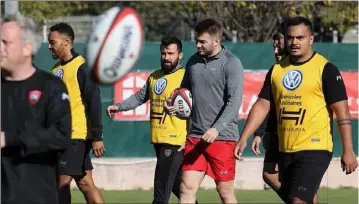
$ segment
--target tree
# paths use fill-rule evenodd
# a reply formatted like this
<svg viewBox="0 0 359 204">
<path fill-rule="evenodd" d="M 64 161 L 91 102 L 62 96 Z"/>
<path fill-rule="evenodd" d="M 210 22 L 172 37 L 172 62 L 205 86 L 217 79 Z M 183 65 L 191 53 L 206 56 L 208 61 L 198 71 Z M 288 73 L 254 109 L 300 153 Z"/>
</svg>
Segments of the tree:
<svg viewBox="0 0 359 204">
<path fill-rule="evenodd" d="M 358 2 L 356 1 L 341 1 L 335 2 L 328 1 L 324 2 L 325 6 L 321 9 L 320 14 L 321 19 L 323 23 L 323 24 L 328 26 L 330 31 L 334 29 L 338 30 L 340 35 L 342 36 L 346 33 L 345 32 L 352 28 L 354 26 L 358 24 Z"/>
</svg>

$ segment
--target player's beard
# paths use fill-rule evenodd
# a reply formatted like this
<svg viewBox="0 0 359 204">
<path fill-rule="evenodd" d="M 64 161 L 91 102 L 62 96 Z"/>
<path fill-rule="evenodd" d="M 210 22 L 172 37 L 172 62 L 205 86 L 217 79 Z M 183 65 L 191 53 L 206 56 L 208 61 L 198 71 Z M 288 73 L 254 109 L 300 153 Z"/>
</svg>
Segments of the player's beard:
<svg viewBox="0 0 359 204">
<path fill-rule="evenodd" d="M 63 47 L 61 47 L 56 50 L 52 49 L 50 50 L 51 52 L 52 58 L 55 59 L 59 59 L 61 54 L 62 53 L 63 53 L 65 48 Z"/>
<path fill-rule="evenodd" d="M 176 59 L 174 62 L 170 62 L 170 64 L 165 64 L 165 61 L 163 60 L 162 59 L 161 64 L 162 70 L 163 70 L 167 73 L 169 73 L 173 71 L 175 69 L 176 69 L 179 64 L 179 59 Z"/>
</svg>

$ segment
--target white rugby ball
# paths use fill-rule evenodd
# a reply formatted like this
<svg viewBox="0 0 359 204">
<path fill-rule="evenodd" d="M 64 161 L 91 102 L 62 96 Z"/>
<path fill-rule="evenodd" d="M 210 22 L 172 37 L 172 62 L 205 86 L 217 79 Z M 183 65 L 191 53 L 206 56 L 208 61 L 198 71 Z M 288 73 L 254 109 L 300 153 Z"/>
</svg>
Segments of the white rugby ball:
<svg viewBox="0 0 359 204">
<path fill-rule="evenodd" d="M 85 56 L 87 64 L 93 73 L 92 73 L 96 81 L 101 84 L 114 84 L 132 69 L 139 57 L 142 48 L 143 40 L 143 29 L 141 20 L 137 12 L 131 8 L 112 7 L 99 16 L 93 27 L 91 32 L 88 38 L 85 50 Z"/>
<path fill-rule="evenodd" d="M 192 103 L 192 96 L 190 91 L 184 88 L 178 88 L 174 90 L 171 95 L 171 106 L 175 106 L 174 105 L 178 106 L 180 112 L 175 115 L 180 119 L 187 119 L 191 117 Z"/>
</svg>

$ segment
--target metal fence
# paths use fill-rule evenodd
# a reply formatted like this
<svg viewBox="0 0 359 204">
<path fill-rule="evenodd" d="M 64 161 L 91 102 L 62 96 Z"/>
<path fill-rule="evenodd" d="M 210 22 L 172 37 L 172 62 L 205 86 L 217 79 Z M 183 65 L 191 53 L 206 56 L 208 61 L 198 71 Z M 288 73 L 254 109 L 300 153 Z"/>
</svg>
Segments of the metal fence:
<svg viewBox="0 0 359 204">
<path fill-rule="evenodd" d="M 45 20 L 42 31 L 43 38 L 43 42 L 47 42 L 48 32 L 49 34 L 49 28 L 56 23 L 65 22 L 71 25 L 74 31 L 75 35 L 75 42 L 85 42 L 91 30 L 97 19 L 97 16 L 67 16 L 65 17 L 61 17 L 51 20 Z"/>
</svg>

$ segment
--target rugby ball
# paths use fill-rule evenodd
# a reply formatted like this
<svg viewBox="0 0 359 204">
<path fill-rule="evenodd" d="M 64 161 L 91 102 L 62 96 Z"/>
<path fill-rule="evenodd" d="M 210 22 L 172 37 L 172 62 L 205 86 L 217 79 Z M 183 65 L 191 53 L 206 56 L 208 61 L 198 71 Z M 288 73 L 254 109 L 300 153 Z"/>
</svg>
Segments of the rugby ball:
<svg viewBox="0 0 359 204">
<path fill-rule="evenodd" d="M 174 90 L 171 95 L 171 106 L 175 106 L 174 105 L 178 106 L 180 112 L 175 115 L 180 119 L 186 119 L 190 118 L 191 114 L 192 104 L 192 96 L 190 91 L 184 88 L 178 88 Z"/>
<path fill-rule="evenodd" d="M 96 20 L 88 37 L 85 49 L 85 56 L 88 67 L 91 69 L 94 79 L 101 84 L 114 84 L 130 71 L 137 61 L 141 51 L 143 43 L 143 29 L 141 20 L 137 12 L 131 8 L 112 7 L 99 16 Z"/>
</svg>

